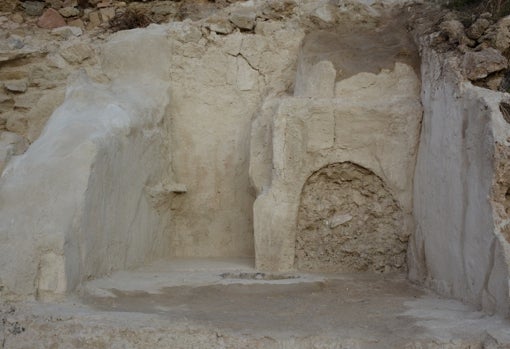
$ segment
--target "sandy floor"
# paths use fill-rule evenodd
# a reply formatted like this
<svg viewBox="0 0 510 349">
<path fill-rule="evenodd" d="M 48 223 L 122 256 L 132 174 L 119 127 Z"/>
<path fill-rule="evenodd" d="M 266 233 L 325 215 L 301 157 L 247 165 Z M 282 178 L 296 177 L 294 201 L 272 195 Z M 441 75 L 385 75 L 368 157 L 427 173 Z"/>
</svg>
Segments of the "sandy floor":
<svg viewBox="0 0 510 349">
<path fill-rule="evenodd" d="M 282 275 L 255 273 L 249 260 L 179 260 L 162 262 L 134 271 L 115 273 L 110 277 L 90 282 L 81 290 L 79 297 L 56 303 L 27 303 L 14 305 L 17 311 L 4 310 L 4 348 L 286 348 L 510 348 L 510 323 L 500 318 L 488 316 L 456 301 L 441 298 L 408 283 L 403 275 L 380 276 L 363 274 L 351 275 L 286 274 Z"/>
</svg>

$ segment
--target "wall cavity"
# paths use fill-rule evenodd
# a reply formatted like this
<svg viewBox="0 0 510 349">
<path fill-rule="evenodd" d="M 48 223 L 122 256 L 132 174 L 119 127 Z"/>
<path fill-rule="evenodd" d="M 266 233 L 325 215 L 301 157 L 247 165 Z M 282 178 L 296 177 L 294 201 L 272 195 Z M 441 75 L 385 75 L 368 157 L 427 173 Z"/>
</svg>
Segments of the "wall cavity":
<svg viewBox="0 0 510 349">
<path fill-rule="evenodd" d="M 296 240 L 296 267 L 300 270 L 314 271 L 343 272 L 366 271 L 385 272 L 405 270 L 406 266 L 405 260 L 408 236 L 403 231 L 403 215 L 397 203 L 380 178 L 370 171 L 353 163 L 346 162 L 328 165 L 313 174 L 306 182 L 302 192 L 298 218 L 298 230 Z"/>
</svg>

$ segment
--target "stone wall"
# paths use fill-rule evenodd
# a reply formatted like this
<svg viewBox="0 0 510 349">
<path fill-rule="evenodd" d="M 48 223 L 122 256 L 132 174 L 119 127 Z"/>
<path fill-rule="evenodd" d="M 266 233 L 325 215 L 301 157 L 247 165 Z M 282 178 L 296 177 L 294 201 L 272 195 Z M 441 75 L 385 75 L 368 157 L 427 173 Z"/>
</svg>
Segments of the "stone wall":
<svg viewBox="0 0 510 349">
<path fill-rule="evenodd" d="M 27 24 L 23 26 L 0 16 L 0 173 L 11 157 L 23 154 L 31 143 L 38 138 L 51 114 L 64 100 L 66 86 L 68 77 L 80 69 L 86 70 L 91 78 L 97 81 L 105 80 L 100 71 L 96 69 L 98 61 L 92 40 L 78 28 L 65 27 L 56 29 L 52 31 L 43 31 L 32 28 Z"/>
</svg>

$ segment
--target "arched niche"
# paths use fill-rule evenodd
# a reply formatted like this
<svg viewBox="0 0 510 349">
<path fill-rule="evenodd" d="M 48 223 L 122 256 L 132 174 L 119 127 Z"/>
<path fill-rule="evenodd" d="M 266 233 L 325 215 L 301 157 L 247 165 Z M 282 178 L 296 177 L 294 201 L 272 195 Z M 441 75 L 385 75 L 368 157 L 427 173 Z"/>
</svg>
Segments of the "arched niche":
<svg viewBox="0 0 510 349">
<path fill-rule="evenodd" d="M 330 164 L 313 173 L 304 184 L 300 199 L 295 246 L 295 268 L 304 271 L 339 272 L 390 272 L 407 270 L 406 255 L 409 235 L 405 232 L 403 221 L 404 217 L 401 209 L 381 178 L 368 169 L 350 162 Z"/>
</svg>

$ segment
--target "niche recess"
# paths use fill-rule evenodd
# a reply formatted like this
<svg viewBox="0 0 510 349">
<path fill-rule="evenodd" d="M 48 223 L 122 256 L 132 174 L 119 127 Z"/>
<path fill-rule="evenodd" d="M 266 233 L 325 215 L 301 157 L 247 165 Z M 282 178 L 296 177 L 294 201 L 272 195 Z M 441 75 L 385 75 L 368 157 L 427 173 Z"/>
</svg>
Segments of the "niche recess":
<svg viewBox="0 0 510 349">
<path fill-rule="evenodd" d="M 350 272 L 365 271 L 382 272 L 401 271 L 406 269 L 406 255 L 408 236 L 403 230 L 403 213 L 381 179 L 369 170 L 350 162 L 329 164 L 310 176 L 303 187 L 298 214 L 295 257 L 296 268 L 304 271 Z"/>
</svg>

